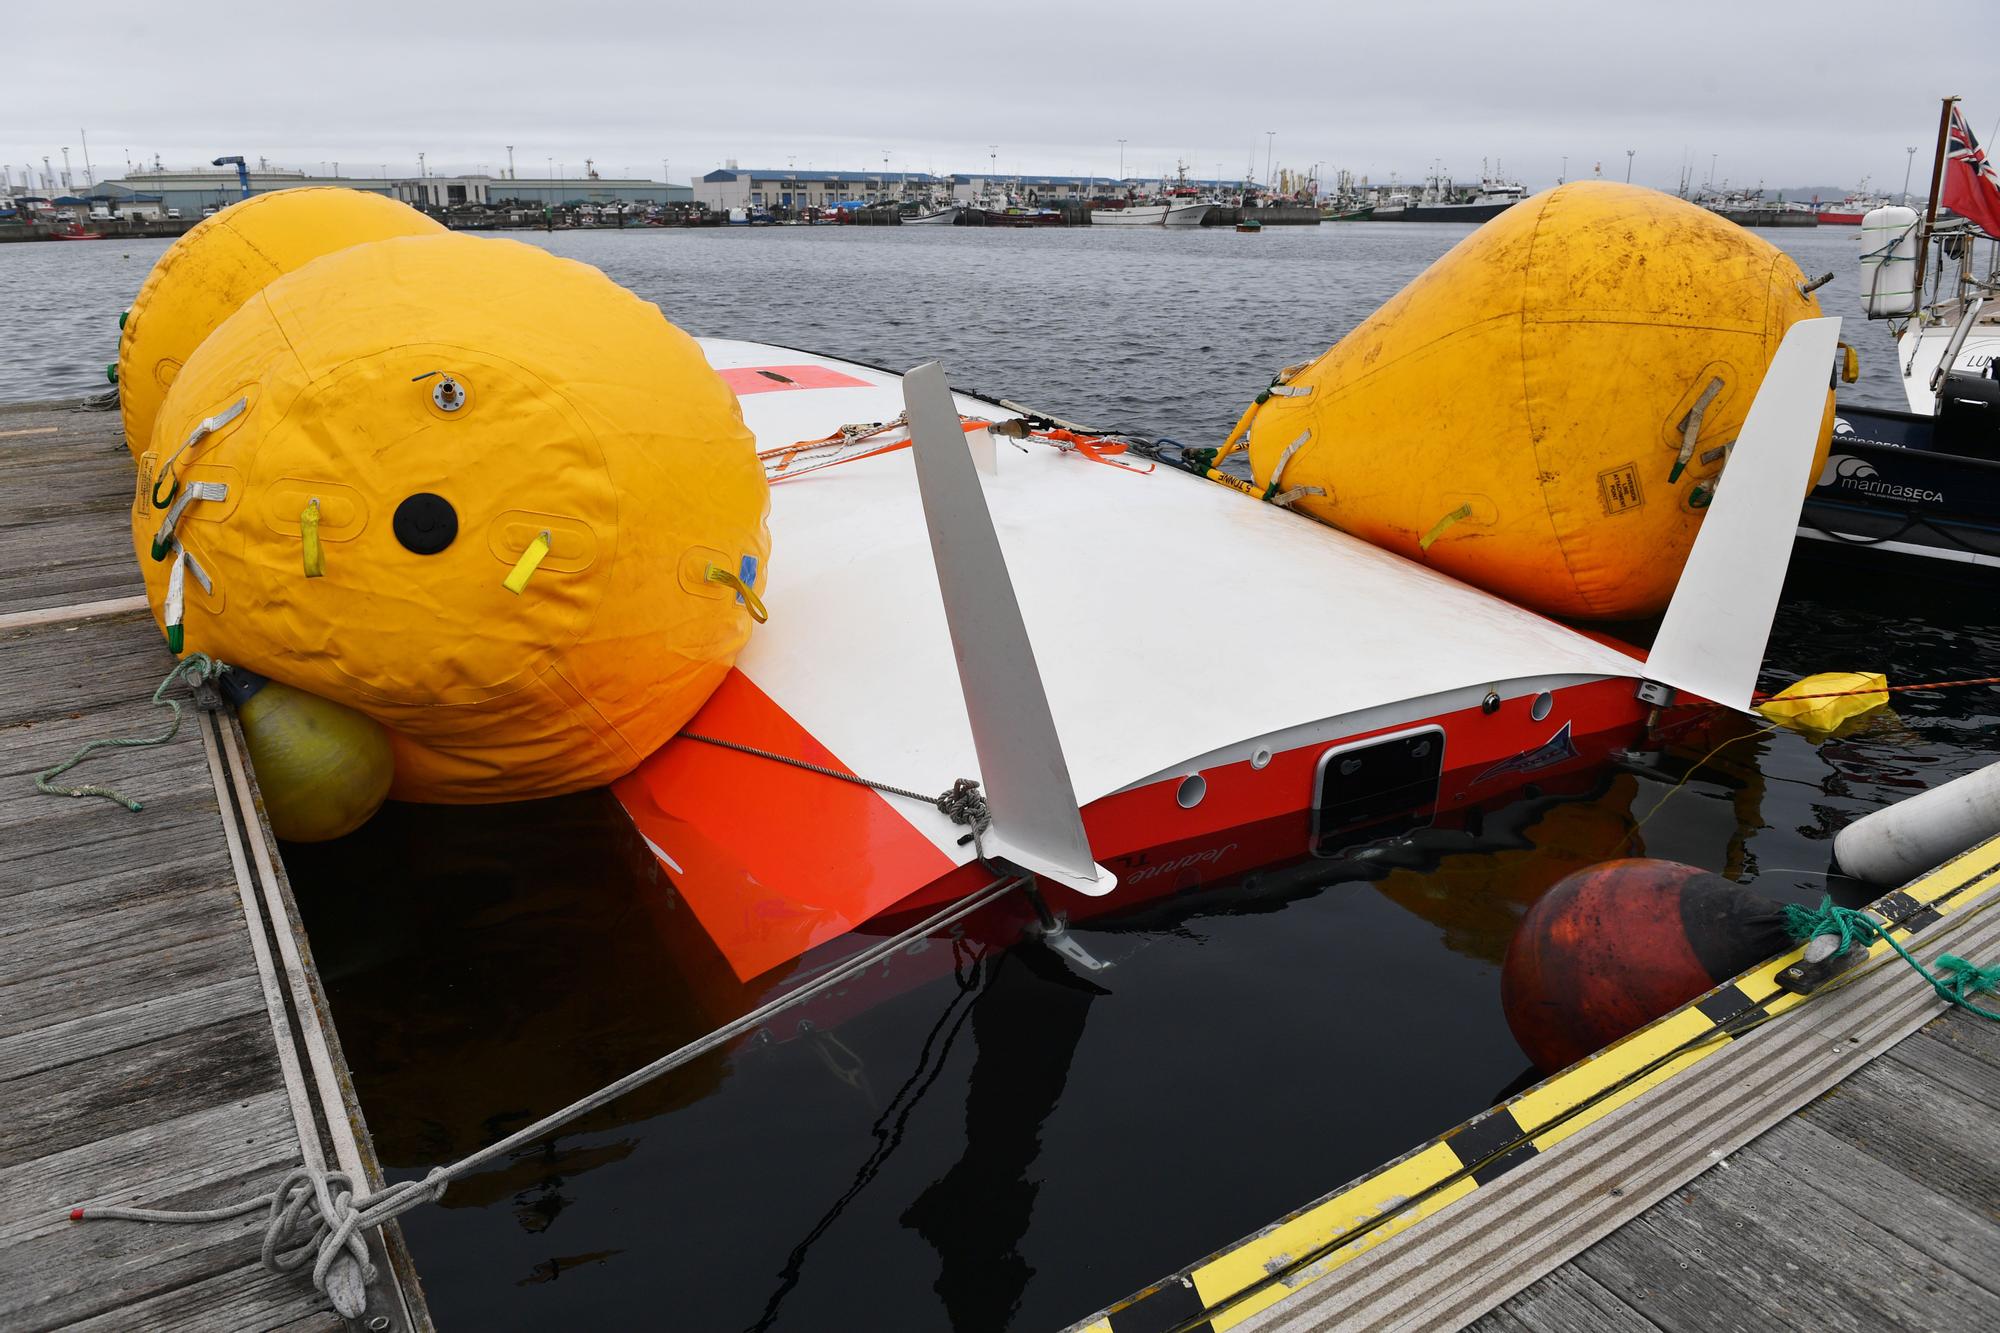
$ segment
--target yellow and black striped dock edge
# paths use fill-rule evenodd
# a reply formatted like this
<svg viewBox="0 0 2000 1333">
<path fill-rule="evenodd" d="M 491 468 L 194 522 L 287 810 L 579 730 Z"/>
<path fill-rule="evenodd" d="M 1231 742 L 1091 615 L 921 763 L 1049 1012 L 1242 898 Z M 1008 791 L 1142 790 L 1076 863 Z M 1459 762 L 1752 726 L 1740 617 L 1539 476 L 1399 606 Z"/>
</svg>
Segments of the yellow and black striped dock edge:
<svg viewBox="0 0 2000 1333">
<path fill-rule="evenodd" d="M 1782 976 L 1803 962 L 1802 947 L 1750 970 L 1498 1107 L 1483 1113 L 1370 1174 L 1074 1326 L 1071 1333 L 1221 1333 L 1325 1277 L 1388 1238 L 1445 1209 L 1721 1049 L 1736 1038 L 1811 1001 L 1781 984 Z M 1870 905 L 1898 939 L 1908 940 L 1945 918 L 1982 906 L 2000 887 L 2000 839 L 1995 837 Z M 1831 984 L 1837 985 L 1895 958 L 1888 942 L 1875 943 L 1866 962 L 1845 972 Z"/>
</svg>

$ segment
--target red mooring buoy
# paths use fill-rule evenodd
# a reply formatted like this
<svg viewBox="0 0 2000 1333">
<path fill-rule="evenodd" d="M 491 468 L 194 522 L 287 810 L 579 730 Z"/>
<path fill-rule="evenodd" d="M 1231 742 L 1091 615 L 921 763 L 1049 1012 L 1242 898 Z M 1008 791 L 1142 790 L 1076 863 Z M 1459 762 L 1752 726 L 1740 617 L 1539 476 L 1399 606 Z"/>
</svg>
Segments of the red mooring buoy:
<svg viewBox="0 0 2000 1333">
<path fill-rule="evenodd" d="M 1509 1026 L 1525 1053 L 1544 1073 L 1558 1071 L 1789 946 L 1779 905 L 1716 875 L 1674 862 L 1634 857 L 1607 862 L 1565 877 L 1532 907 L 1515 932 L 1502 967 L 1502 1001 Z"/>
</svg>

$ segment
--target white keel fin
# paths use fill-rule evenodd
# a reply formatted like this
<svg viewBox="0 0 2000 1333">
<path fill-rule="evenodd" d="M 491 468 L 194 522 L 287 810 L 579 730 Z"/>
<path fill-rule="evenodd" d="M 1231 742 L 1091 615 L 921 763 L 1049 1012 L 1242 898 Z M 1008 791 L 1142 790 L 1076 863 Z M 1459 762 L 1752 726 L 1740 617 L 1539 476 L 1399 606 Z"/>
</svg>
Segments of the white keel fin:
<svg viewBox="0 0 2000 1333">
<path fill-rule="evenodd" d="M 1749 708 L 1796 537 L 1798 519 L 1809 483 L 1841 321 L 1829 317 L 1800 321 L 1787 332 L 1764 377 L 1692 547 L 1643 671 L 1649 679 L 1742 711 Z"/>
<path fill-rule="evenodd" d="M 1065 758 L 1024 621 L 955 401 L 940 365 L 932 361 L 910 371 L 902 381 L 914 462 L 940 589 L 992 825 L 983 840 L 986 852 L 1091 896 L 1111 892 L 1117 877 L 1093 861 Z"/>
</svg>

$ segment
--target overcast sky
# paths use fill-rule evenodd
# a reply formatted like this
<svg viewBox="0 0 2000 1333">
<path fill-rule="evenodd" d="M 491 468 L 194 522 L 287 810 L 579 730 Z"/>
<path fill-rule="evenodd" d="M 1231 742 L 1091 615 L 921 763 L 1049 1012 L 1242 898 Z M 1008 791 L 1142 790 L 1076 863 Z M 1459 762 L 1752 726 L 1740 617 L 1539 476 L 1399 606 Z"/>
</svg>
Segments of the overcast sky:
<svg viewBox="0 0 2000 1333">
<path fill-rule="evenodd" d="M 1593 170 L 1622 179 L 1631 148 L 1634 181 L 1674 189 L 1683 167 L 1740 185 L 1902 185 L 1908 146 L 1919 145 L 1913 190 L 1927 178 L 1940 94 L 1960 93 L 1982 138 L 2000 118 L 2000 88 L 1986 39 L 1926 44 L 1880 0 L 1766 0 L 1509 4 L 1445 0 L 1285 5 L 1183 0 L 1114 5 L 1065 0 L 916 4 L 861 0 L 611 3 L 606 0 L 492 0 L 478 4 L 100 0 L 9 5 L 0 158 L 16 172 L 68 146 L 79 183 L 84 130 L 98 179 L 123 175 L 127 158 L 187 167 L 230 152 L 312 170 L 337 161 L 345 174 L 411 173 L 422 150 L 432 171 L 503 170 L 511 142 L 520 175 L 543 175 L 551 158 L 573 176 L 593 157 L 601 174 L 687 179 L 733 158 L 746 166 L 935 170 L 982 171 L 994 149 L 1001 171 L 1116 175 L 1123 137 L 1125 174 L 1264 172 L 1269 130 L 1279 166 L 1420 179 L 1437 159 L 1460 181 L 1475 178 L 1485 157 L 1536 189 Z"/>
</svg>

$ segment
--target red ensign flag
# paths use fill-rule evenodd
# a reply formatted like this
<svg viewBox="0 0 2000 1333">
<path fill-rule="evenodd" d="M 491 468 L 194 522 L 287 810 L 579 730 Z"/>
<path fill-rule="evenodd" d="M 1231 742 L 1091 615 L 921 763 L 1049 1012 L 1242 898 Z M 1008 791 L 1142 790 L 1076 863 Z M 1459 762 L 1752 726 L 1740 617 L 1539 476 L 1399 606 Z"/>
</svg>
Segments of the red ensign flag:
<svg viewBox="0 0 2000 1333">
<path fill-rule="evenodd" d="M 1944 205 L 1961 216 L 1970 220 L 1989 236 L 2000 237 L 2000 179 L 1966 123 L 1961 108 L 1954 103 L 1951 114 L 1947 159 L 1941 198 Z"/>
</svg>

